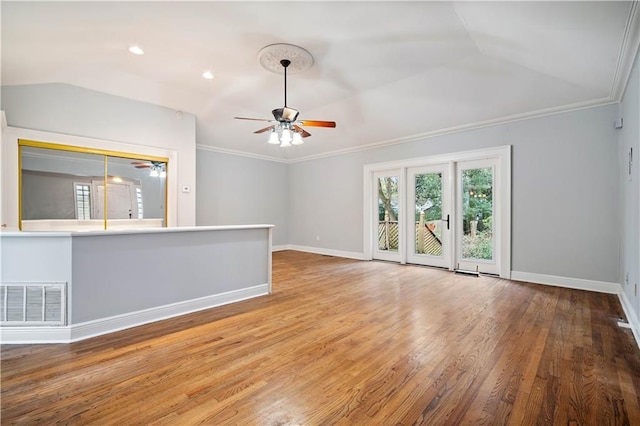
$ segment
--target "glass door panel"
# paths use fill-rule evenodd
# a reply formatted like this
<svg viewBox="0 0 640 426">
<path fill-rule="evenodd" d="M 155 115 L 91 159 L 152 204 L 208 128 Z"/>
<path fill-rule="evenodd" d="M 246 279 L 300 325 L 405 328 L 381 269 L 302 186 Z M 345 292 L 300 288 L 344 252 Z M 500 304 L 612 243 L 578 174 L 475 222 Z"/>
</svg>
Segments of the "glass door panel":
<svg viewBox="0 0 640 426">
<path fill-rule="evenodd" d="M 412 168 L 407 171 L 408 192 L 407 197 L 408 204 L 407 231 L 408 252 L 407 261 L 411 263 L 442 267 L 450 267 L 450 228 L 449 219 L 450 209 L 449 168 L 447 164 Z"/>
<path fill-rule="evenodd" d="M 496 229 L 500 229 L 496 225 L 495 160 L 479 160 L 458 163 L 457 183 L 458 187 L 458 204 L 457 221 L 458 225 L 457 264 L 459 269 L 489 273 L 498 273 L 496 258 Z"/>
<path fill-rule="evenodd" d="M 400 190 L 401 186 L 400 175 L 400 171 L 393 171 L 389 172 L 379 172 L 374 174 L 374 194 L 376 218 L 374 225 L 375 229 L 373 234 L 376 239 L 373 258 L 377 259 L 396 261 L 401 261 L 400 251 L 402 246 L 401 229 L 401 213 Z"/>
</svg>

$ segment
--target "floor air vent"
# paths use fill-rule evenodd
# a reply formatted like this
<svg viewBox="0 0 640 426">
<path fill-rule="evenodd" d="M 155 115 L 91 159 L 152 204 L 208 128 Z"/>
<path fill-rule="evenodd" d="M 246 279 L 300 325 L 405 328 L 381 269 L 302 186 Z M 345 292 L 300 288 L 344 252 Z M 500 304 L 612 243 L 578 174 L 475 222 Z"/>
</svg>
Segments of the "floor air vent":
<svg viewBox="0 0 640 426">
<path fill-rule="evenodd" d="M 31 283 L 0 283 L 0 326 L 36 326 L 41 325 L 54 326 L 66 324 L 66 283 L 54 282 Z"/>
</svg>

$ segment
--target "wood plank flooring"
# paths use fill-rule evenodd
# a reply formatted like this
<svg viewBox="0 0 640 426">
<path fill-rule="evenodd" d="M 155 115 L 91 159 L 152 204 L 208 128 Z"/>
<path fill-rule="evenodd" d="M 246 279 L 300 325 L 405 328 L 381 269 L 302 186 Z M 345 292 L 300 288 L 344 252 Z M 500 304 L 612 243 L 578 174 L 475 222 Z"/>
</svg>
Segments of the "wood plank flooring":
<svg viewBox="0 0 640 426">
<path fill-rule="evenodd" d="M 72 344 L 3 346 L 1 353 L 1 424 L 236 425 L 490 425 L 502 424 L 605 425 L 640 425 L 640 351 L 629 330 L 617 327 L 616 322 L 623 315 L 617 296 L 507 281 L 490 277 L 475 278 L 434 269 L 381 262 L 365 262 L 288 251 L 274 253 L 273 294 Z"/>
</svg>

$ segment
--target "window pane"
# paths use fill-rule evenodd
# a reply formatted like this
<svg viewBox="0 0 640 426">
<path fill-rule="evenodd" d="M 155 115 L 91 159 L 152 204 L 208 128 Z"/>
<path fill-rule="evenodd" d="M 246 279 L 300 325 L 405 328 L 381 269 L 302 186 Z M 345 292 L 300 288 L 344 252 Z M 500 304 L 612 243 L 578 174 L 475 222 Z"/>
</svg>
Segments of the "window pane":
<svg viewBox="0 0 640 426">
<path fill-rule="evenodd" d="M 416 233 L 415 244 L 415 253 L 436 256 L 442 256 L 442 242 L 441 244 L 442 232 L 441 222 L 442 214 L 442 173 L 431 173 L 419 174 L 415 176 L 415 229 Z"/>
<path fill-rule="evenodd" d="M 378 250 L 397 252 L 399 239 L 398 218 L 398 176 L 384 177 L 378 179 L 378 220 Z"/>
<path fill-rule="evenodd" d="M 76 218 L 79 220 L 87 220 L 91 219 L 91 213 L 90 186 L 86 184 L 75 183 L 76 193 Z"/>
<path fill-rule="evenodd" d="M 462 248 L 462 259 L 493 260 L 493 168 L 484 168 L 462 170 L 463 227 Z"/>
</svg>

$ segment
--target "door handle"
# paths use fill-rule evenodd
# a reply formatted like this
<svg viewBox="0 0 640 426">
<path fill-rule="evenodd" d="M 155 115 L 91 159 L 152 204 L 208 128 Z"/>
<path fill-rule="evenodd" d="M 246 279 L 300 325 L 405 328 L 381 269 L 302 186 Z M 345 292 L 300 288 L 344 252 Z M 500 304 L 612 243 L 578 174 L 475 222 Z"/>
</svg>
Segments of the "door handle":
<svg viewBox="0 0 640 426">
<path fill-rule="evenodd" d="M 444 218 L 440 220 L 445 221 L 446 221 L 447 226 L 447 230 L 451 229 L 450 228 L 450 216 L 448 213 L 446 219 Z"/>
</svg>

